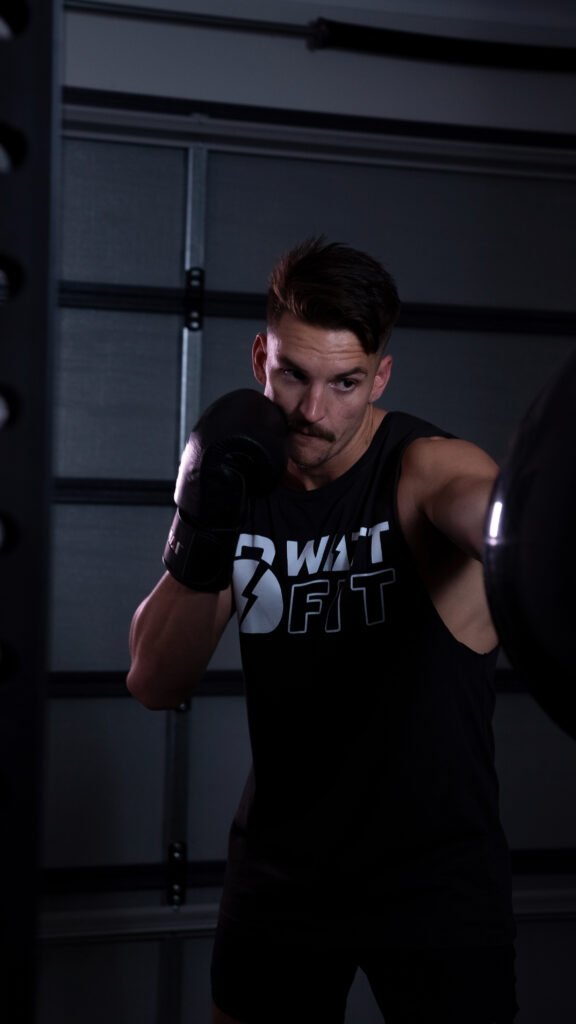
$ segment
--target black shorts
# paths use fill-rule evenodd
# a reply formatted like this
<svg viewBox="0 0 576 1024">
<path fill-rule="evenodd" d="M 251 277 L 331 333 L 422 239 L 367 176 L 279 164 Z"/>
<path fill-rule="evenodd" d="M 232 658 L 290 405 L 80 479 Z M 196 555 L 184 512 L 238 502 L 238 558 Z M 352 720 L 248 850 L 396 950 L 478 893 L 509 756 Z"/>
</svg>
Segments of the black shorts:
<svg viewBox="0 0 576 1024">
<path fill-rule="evenodd" d="M 447 949 L 323 949 L 272 943 L 267 939 L 240 937 L 219 927 L 213 947 L 211 975 L 213 1001 L 220 1010 L 244 1024 L 340 1024 L 345 1020 L 347 997 L 357 969 L 364 971 L 387 1024 L 429 1024 L 432 1020 L 450 1024 L 510 1024 L 517 1015 L 514 946 Z"/>
</svg>

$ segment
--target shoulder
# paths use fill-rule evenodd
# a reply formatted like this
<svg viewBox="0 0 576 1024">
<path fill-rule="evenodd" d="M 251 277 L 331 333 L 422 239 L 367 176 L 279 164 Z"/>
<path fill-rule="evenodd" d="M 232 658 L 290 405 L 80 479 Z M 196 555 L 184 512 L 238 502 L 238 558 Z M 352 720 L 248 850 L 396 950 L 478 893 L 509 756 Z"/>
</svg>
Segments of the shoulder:
<svg viewBox="0 0 576 1024">
<path fill-rule="evenodd" d="M 402 456 L 402 476 L 406 479 L 424 480 L 431 479 L 435 480 L 468 475 L 495 478 L 499 469 L 498 464 L 486 451 L 474 443 L 463 439 L 434 435 L 416 438 L 407 445 Z"/>
<path fill-rule="evenodd" d="M 475 496 L 480 504 L 486 502 L 499 472 L 499 466 L 486 451 L 470 441 L 454 438 L 431 436 L 416 439 L 407 446 L 402 458 L 398 490 L 398 498 L 405 512 L 411 509 L 415 512 L 422 513 L 433 522 L 439 520 L 439 509 L 463 509 L 465 504 L 468 514 L 471 497 Z"/>
</svg>

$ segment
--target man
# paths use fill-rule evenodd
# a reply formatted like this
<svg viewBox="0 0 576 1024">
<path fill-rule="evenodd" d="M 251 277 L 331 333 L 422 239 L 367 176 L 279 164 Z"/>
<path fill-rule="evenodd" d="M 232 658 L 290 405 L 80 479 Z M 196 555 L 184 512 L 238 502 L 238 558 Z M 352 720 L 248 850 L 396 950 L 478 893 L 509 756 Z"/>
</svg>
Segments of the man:
<svg viewBox="0 0 576 1024">
<path fill-rule="evenodd" d="M 484 592 L 482 559 L 485 518 L 498 468 L 485 451 L 418 418 L 376 406 L 390 379 L 392 359 L 385 349 L 400 308 L 395 282 L 377 260 L 346 245 L 310 238 L 283 256 L 271 274 L 266 331 L 256 335 L 252 369 L 264 395 L 244 390 L 224 397 L 202 416 L 182 458 L 175 496 L 178 509 L 163 558 L 168 571 L 134 614 L 128 689 L 149 708 L 171 708 L 189 697 L 203 673 L 233 611 L 238 615 L 253 764 L 230 834 L 227 870 L 212 964 L 213 1024 L 341 1023 L 355 971 L 364 969 L 387 1024 L 441 1022 L 511 1022 L 515 1016 L 513 920 L 508 849 L 499 818 L 491 723 L 497 639 Z"/>
</svg>

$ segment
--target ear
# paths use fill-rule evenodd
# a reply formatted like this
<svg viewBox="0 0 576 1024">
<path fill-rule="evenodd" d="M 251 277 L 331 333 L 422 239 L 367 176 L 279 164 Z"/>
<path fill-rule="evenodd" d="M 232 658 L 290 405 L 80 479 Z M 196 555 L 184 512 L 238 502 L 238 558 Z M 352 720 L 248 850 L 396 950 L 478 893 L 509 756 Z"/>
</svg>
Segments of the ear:
<svg viewBox="0 0 576 1024">
<path fill-rule="evenodd" d="M 391 355 L 384 355 L 380 361 L 374 379 L 370 395 L 370 402 L 377 401 L 383 393 L 390 379 L 393 359 Z"/>
<path fill-rule="evenodd" d="M 252 365 L 253 373 L 256 379 L 261 385 L 265 385 L 266 381 L 266 376 L 265 367 L 267 355 L 267 340 L 265 332 L 259 332 L 256 336 L 252 348 Z"/>
</svg>

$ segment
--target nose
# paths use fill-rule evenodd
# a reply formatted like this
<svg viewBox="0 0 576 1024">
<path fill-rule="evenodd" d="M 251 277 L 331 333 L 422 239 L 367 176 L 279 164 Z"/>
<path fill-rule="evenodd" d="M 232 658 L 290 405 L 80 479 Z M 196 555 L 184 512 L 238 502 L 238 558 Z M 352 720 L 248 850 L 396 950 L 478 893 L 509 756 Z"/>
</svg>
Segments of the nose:
<svg viewBox="0 0 576 1024">
<path fill-rule="evenodd" d="M 310 423 L 315 423 L 320 421 L 325 415 L 325 398 L 323 388 L 319 385 L 310 385 L 301 398 L 299 405 L 299 410 L 303 418 Z"/>
</svg>

